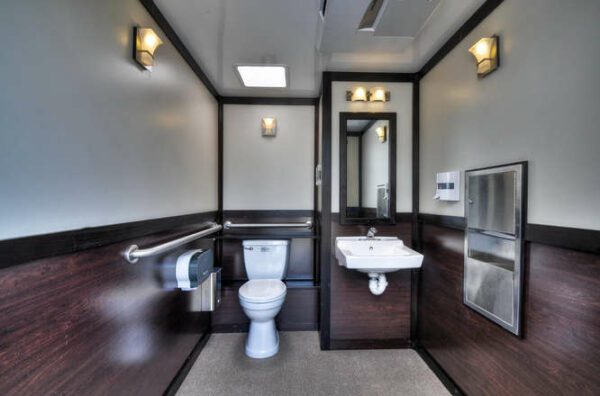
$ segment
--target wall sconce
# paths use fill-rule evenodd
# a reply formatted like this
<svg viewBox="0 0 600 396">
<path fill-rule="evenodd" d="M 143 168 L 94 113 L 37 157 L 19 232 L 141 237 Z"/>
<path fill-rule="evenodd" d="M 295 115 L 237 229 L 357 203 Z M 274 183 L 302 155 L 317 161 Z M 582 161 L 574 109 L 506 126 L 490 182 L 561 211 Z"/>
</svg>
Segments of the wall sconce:
<svg viewBox="0 0 600 396">
<path fill-rule="evenodd" d="M 154 60 L 154 52 L 163 42 L 151 28 L 146 28 L 134 27 L 134 58 L 137 63 L 147 70 L 152 71 Z"/>
<path fill-rule="evenodd" d="M 372 102 L 386 102 L 390 100 L 390 92 L 385 90 L 383 87 L 373 87 L 369 92 L 369 101 Z"/>
<path fill-rule="evenodd" d="M 477 62 L 477 72 L 479 79 L 487 75 L 497 69 L 499 65 L 499 53 L 498 49 L 499 41 L 499 37 L 495 35 L 494 36 L 482 38 L 469 49 L 469 51 L 475 58 Z"/>
<path fill-rule="evenodd" d="M 346 91 L 346 101 L 356 102 L 357 101 L 384 102 L 389 101 L 391 96 L 389 91 L 385 91 L 384 87 L 375 87 L 368 90 L 364 87 L 360 86 L 355 88 L 351 91 Z"/>
<path fill-rule="evenodd" d="M 381 126 L 377 128 L 376 129 L 375 131 L 378 137 L 379 142 L 381 143 L 385 143 L 387 139 L 387 127 L 385 126 Z"/>
<path fill-rule="evenodd" d="M 365 87 L 360 86 L 355 88 L 354 87 L 353 91 L 346 91 L 346 100 L 355 102 L 356 101 L 367 101 L 368 99 L 368 93 Z"/>
<path fill-rule="evenodd" d="M 277 127 L 277 123 L 276 118 L 272 117 L 264 117 L 266 118 L 262 118 L 261 124 L 262 134 L 263 137 L 272 137 L 276 136 Z"/>
</svg>

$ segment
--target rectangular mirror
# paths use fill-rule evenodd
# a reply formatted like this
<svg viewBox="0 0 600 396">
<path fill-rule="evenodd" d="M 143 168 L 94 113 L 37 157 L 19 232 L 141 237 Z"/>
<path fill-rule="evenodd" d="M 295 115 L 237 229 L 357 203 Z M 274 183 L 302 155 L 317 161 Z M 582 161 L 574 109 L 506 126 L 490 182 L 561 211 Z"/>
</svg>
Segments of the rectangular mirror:
<svg viewBox="0 0 600 396">
<path fill-rule="evenodd" d="M 395 224 L 396 140 L 396 113 L 355 113 L 341 112 L 340 117 L 340 224 Z"/>
</svg>

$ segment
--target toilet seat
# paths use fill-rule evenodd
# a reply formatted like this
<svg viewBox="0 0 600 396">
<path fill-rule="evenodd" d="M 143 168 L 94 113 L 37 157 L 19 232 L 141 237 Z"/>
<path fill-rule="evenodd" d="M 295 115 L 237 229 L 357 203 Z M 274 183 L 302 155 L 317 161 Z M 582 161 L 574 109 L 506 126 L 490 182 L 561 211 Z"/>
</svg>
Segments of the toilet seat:
<svg viewBox="0 0 600 396">
<path fill-rule="evenodd" d="M 239 290 L 239 297 L 246 302 L 255 303 L 266 303 L 278 300 L 285 296 L 287 290 L 286 286 L 281 280 L 275 279 L 254 279 L 248 281 L 241 286 Z"/>
</svg>

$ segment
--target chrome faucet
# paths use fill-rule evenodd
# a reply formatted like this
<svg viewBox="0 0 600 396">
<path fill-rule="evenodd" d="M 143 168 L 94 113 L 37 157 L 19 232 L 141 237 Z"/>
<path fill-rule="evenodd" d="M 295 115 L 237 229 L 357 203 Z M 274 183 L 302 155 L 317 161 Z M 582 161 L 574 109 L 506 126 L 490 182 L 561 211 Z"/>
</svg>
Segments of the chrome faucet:
<svg viewBox="0 0 600 396">
<path fill-rule="evenodd" d="M 376 228 L 374 227 L 370 227 L 367 233 L 367 239 L 374 239 L 377 232 L 378 232 Z"/>
</svg>

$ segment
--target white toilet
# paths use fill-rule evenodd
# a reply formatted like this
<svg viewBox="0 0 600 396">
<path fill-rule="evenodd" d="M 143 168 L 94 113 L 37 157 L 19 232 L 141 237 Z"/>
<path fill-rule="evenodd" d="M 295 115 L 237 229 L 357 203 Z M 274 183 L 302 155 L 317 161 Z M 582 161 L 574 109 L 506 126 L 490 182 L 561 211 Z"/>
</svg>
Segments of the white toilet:
<svg viewBox="0 0 600 396">
<path fill-rule="evenodd" d="M 275 325 L 274 319 L 282 307 L 286 294 L 286 286 L 281 280 L 286 276 L 289 258 L 289 241 L 285 240 L 243 240 L 245 268 L 249 279 L 239 290 L 239 296 L 240 304 L 250 320 L 250 327 L 245 349 L 246 355 L 252 358 L 267 358 L 277 354 L 279 347 L 279 337 Z"/>
</svg>

